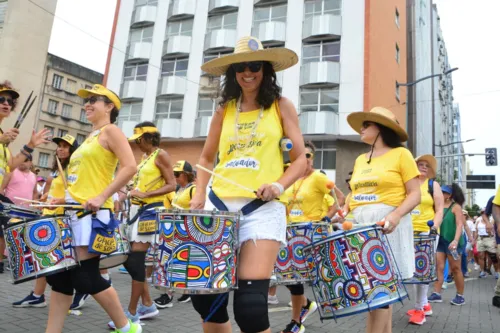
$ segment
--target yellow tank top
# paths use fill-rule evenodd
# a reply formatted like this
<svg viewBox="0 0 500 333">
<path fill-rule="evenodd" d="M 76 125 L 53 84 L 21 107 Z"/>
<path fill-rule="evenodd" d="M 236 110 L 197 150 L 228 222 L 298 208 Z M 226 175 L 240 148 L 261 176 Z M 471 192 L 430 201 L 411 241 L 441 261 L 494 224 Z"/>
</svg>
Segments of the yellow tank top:
<svg viewBox="0 0 500 333">
<path fill-rule="evenodd" d="M 167 193 L 164 197 L 164 202 L 163 200 L 164 206 L 164 208 L 168 209 L 172 208 L 172 202 L 175 195 L 175 192 L 169 192 L 171 193 Z"/>
<path fill-rule="evenodd" d="M 219 145 L 219 162 L 214 170 L 215 173 L 232 180 L 246 187 L 257 190 L 263 184 L 269 184 L 278 180 L 283 175 L 283 158 L 279 143 L 283 135 L 280 115 L 277 101 L 261 113 L 260 109 L 248 112 L 238 113 L 236 107 L 236 100 L 232 100 L 226 105 Z M 236 197 L 255 198 L 254 194 L 214 177 L 212 187 L 217 196 L 224 198 Z M 286 203 L 283 197 L 279 200 Z"/>
<path fill-rule="evenodd" d="M 95 197 L 101 193 L 111 184 L 118 161 L 117 157 L 110 151 L 101 146 L 98 140 L 100 133 L 105 130 L 105 127 L 100 130 L 93 132 L 80 146 L 72 155 L 70 161 L 68 169 L 68 191 L 72 198 L 79 203 L 84 203 L 90 199 Z M 113 209 L 113 201 L 111 196 L 104 204 L 103 208 Z"/>
<path fill-rule="evenodd" d="M 184 209 L 189 209 L 190 207 L 190 202 L 192 198 L 195 195 L 196 187 L 194 184 L 190 186 L 188 185 L 187 187 L 183 189 L 179 189 L 175 194 L 173 198 L 172 203 L 173 208 L 177 208 L 174 205 L 180 206 Z"/>
<path fill-rule="evenodd" d="M 65 198 L 65 190 L 62 175 L 57 172 L 52 174 L 53 179 L 48 193 L 47 202 L 54 198 Z M 47 209 L 43 209 L 43 215 L 57 215 L 64 214 L 64 207 L 59 207 L 53 210 Z"/>
<path fill-rule="evenodd" d="M 322 212 L 323 217 L 327 215 L 330 209 L 330 207 L 334 205 L 335 201 L 333 197 L 329 194 L 327 194 L 324 196 L 322 208 L 323 212 L 323 214 Z"/>
<path fill-rule="evenodd" d="M 8 162 L 11 156 L 10 151 L 4 144 L 0 144 L 0 185 L 3 181 L 3 177 L 4 178 L 6 174 L 10 172 L 8 165 Z M 0 134 L 3 134 L 3 132 L 0 128 Z"/>
<path fill-rule="evenodd" d="M 155 162 L 158 155 L 161 149 L 158 149 L 152 153 L 148 156 L 144 158 L 138 166 L 137 172 L 133 180 L 134 184 L 134 188 L 142 192 L 147 192 L 154 191 L 161 188 L 165 185 L 165 181 L 162 176 L 160 169 L 156 166 Z M 163 194 L 159 196 L 141 199 L 144 202 L 148 204 L 150 203 L 163 202 Z M 132 199 L 133 204 L 140 204 L 135 202 Z M 161 177 L 161 179 L 157 181 L 158 177 Z"/>
<path fill-rule="evenodd" d="M 421 201 L 419 205 L 415 207 L 411 213 L 412 220 L 413 224 L 413 228 L 414 232 L 429 232 L 430 228 L 428 227 L 427 222 L 434 219 L 435 214 L 434 209 L 434 201 L 428 190 L 428 185 L 429 181 L 427 178 L 426 181 L 422 183 L 420 187 L 421 193 Z"/>
</svg>

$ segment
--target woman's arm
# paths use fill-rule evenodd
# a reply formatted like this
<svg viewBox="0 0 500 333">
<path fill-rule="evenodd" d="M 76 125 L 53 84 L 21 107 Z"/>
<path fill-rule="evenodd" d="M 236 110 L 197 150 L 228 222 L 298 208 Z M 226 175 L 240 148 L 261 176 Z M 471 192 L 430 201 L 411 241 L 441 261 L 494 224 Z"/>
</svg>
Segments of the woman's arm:
<svg viewBox="0 0 500 333">
<path fill-rule="evenodd" d="M 420 183 L 417 177 L 405 182 L 406 193 L 406 197 L 402 203 L 392 212 L 386 216 L 385 220 L 386 224 L 384 228 L 386 233 L 391 233 L 399 223 L 401 218 L 405 215 L 409 213 L 420 203 L 421 199 Z"/>
<path fill-rule="evenodd" d="M 444 203 L 444 197 L 439 183 L 435 181 L 433 183 L 433 195 L 435 214 L 434 221 L 434 227 L 435 229 L 439 229 L 443 219 Z"/>
<path fill-rule="evenodd" d="M 2 183 L 0 187 L 0 192 L 3 196 L 5 194 L 5 190 L 9 183 L 12 175 L 12 173 L 6 173 L 4 177 Z"/>
<path fill-rule="evenodd" d="M 340 209 L 345 205 L 346 201 L 346 200 L 345 196 L 341 190 L 336 187 L 334 189 L 336 195 L 339 202 L 338 203 Z"/>
<path fill-rule="evenodd" d="M 36 133 L 34 129 L 29 143 L 25 145 L 31 150 L 32 150 L 41 144 L 50 142 L 48 139 L 51 131 L 45 128 Z M 24 155 L 27 154 L 31 154 L 23 148 L 21 149 L 25 154 L 24 154 L 20 152 L 13 156 L 12 153 L 8 163 L 10 170 L 13 170 L 19 166 L 23 162 L 27 161 L 27 157 Z"/>
<path fill-rule="evenodd" d="M 457 204 L 455 204 L 452 209 L 452 213 L 455 215 L 456 231 L 454 239 L 455 242 L 457 242 L 457 247 L 459 241 L 462 234 L 462 229 L 464 225 L 464 217 L 463 215 L 461 206 Z"/>
<path fill-rule="evenodd" d="M 43 194 L 40 198 L 39 200 L 42 201 L 46 201 L 48 197 L 48 195 L 50 188 L 52 185 L 53 180 L 53 176 L 51 174 L 47 179 L 43 190 Z"/>
<path fill-rule="evenodd" d="M 163 195 L 170 192 L 175 191 L 176 186 L 176 182 L 173 171 L 172 162 L 170 157 L 165 151 L 161 150 L 158 155 L 155 161 L 155 165 L 159 168 L 162 176 L 165 181 L 165 185 L 157 190 L 147 192 L 147 197 L 154 197 L 158 196 Z"/>
</svg>

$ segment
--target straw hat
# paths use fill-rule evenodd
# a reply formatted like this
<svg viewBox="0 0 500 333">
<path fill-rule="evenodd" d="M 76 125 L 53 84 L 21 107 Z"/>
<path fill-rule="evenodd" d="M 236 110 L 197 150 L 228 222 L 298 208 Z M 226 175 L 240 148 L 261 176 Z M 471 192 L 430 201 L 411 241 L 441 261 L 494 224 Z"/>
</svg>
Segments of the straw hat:
<svg viewBox="0 0 500 333">
<path fill-rule="evenodd" d="M 201 69 L 207 73 L 220 76 L 225 74 L 230 65 L 243 62 L 260 61 L 266 61 L 271 63 L 275 71 L 276 72 L 284 70 L 294 65 L 298 62 L 298 55 L 293 51 L 286 48 L 272 48 L 264 49 L 262 44 L 256 37 L 246 36 L 239 39 L 237 42 L 233 53 L 209 61 L 202 65 Z"/>
<path fill-rule="evenodd" d="M 425 154 L 427 155 L 422 155 L 418 157 L 415 160 L 417 164 L 419 161 L 423 161 L 427 162 L 430 166 L 430 170 L 428 172 L 428 178 L 435 178 L 436 176 L 437 165 L 437 161 L 435 157 L 429 154 Z"/>
<path fill-rule="evenodd" d="M 348 115 L 347 120 L 349 124 L 356 132 L 360 133 L 363 122 L 367 121 L 379 124 L 389 128 L 393 130 L 399 137 L 402 143 L 408 141 L 408 135 L 404 129 L 400 125 L 394 114 L 389 110 L 385 108 L 381 107 L 374 107 L 368 112 L 355 112 Z"/>
</svg>

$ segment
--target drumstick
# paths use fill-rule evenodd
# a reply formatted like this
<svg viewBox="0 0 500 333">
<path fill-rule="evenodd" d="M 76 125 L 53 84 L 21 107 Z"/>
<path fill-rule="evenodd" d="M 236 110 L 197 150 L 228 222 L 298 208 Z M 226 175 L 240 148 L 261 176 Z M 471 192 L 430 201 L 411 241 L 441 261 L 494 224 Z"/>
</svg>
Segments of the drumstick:
<svg viewBox="0 0 500 333">
<path fill-rule="evenodd" d="M 42 204 L 45 202 L 39 201 L 26 199 L 18 197 L 13 197 L 18 200 L 32 203 Z"/>
<path fill-rule="evenodd" d="M 242 189 L 253 193 L 256 194 L 256 191 L 246 187 L 233 181 L 218 174 L 217 174 L 210 170 L 198 164 L 196 164 L 196 167 L 222 180 Z"/>
<path fill-rule="evenodd" d="M 340 217 L 344 218 L 342 208 L 341 210 L 337 196 L 335 192 L 335 187 L 336 189 L 335 183 L 331 181 L 329 181 L 326 186 L 327 188 L 331 190 L 331 193 L 335 201 L 335 203 L 338 209 L 337 212 L 338 213 Z"/>
<path fill-rule="evenodd" d="M 171 205 L 176 208 L 183 210 L 185 208 L 183 208 L 176 204 L 172 203 Z"/>
<path fill-rule="evenodd" d="M 64 187 L 66 190 L 68 186 L 64 171 L 62 167 L 61 163 L 59 159 L 56 154 L 56 156 L 55 156 L 58 167 L 58 169 L 61 175 L 62 180 L 63 180 Z"/>
<path fill-rule="evenodd" d="M 32 107 L 37 97 L 38 96 L 35 96 L 24 113 L 20 115 L 21 117 L 21 118 L 19 122 L 15 128 L 18 128 L 18 130 L 21 126 L 28 113 Z"/>
<path fill-rule="evenodd" d="M 81 209 L 84 207 L 81 205 L 61 205 L 53 204 L 55 205 L 46 204 L 36 205 L 32 204 L 29 206 L 34 207 L 57 207 L 72 208 L 76 208 Z"/>
<path fill-rule="evenodd" d="M 24 113 L 26 109 L 27 108 L 31 98 L 33 94 L 33 91 L 32 91 L 26 100 L 24 105 L 14 125 L 14 128 L 19 128 L 19 123 L 20 123 Z"/>
</svg>

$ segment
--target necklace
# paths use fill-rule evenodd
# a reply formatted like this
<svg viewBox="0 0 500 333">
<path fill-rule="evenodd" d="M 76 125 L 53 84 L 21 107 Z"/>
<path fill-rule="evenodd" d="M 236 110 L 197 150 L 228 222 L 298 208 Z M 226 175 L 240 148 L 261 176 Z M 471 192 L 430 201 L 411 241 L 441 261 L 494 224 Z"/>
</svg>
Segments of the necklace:
<svg viewBox="0 0 500 333">
<path fill-rule="evenodd" d="M 246 143 L 240 145 L 239 137 L 239 133 L 241 129 L 239 122 L 239 117 L 241 110 L 241 95 L 238 99 L 236 107 L 235 128 L 234 127 L 235 135 L 235 139 L 236 145 L 235 154 L 238 156 L 243 156 L 247 154 L 249 149 L 253 147 L 249 145 L 256 136 L 256 131 L 261 120 L 263 117 L 264 106 L 261 106 L 258 117 L 253 124 L 250 130 L 250 136 Z"/>
<path fill-rule="evenodd" d="M 161 149 L 159 148 L 158 148 L 152 152 L 144 161 L 142 161 L 138 168 L 138 169 L 134 178 L 134 183 L 133 187 L 136 188 L 139 182 L 139 179 L 140 173 L 142 169 L 153 156 L 156 156 L 156 152 L 157 152 Z"/>
</svg>

